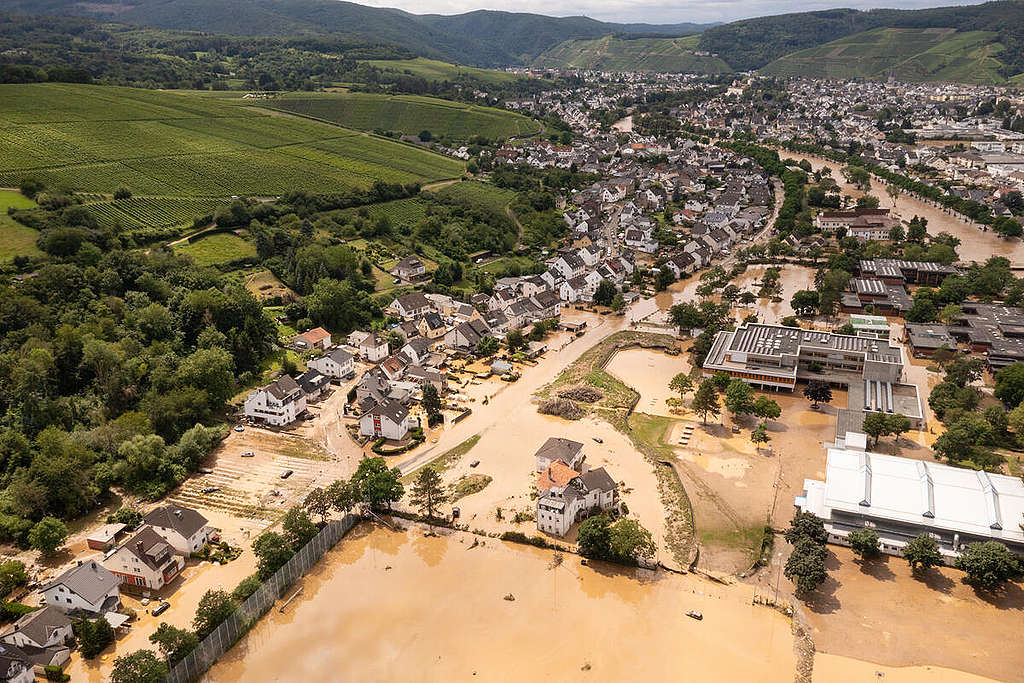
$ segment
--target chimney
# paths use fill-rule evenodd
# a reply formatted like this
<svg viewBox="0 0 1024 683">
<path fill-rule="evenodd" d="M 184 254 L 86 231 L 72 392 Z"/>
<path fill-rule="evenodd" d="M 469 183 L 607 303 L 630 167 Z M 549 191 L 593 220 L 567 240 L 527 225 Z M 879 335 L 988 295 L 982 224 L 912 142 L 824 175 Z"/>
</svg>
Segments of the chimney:
<svg viewBox="0 0 1024 683">
<path fill-rule="evenodd" d="M 78 560 L 77 565 L 78 566 L 82 566 L 83 562 L 82 560 Z"/>
<path fill-rule="evenodd" d="M 144 544 L 142 541 L 137 541 L 136 545 L 138 552 L 142 553 L 143 552 Z"/>
</svg>

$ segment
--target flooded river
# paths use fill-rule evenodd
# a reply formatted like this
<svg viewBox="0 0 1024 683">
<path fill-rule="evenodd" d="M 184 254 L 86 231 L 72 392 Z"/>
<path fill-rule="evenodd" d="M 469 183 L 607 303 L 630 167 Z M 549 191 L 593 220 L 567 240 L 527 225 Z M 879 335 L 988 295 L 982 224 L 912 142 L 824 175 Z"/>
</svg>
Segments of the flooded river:
<svg viewBox="0 0 1024 683">
<path fill-rule="evenodd" d="M 789 621 L 777 612 L 751 604 L 751 587 L 725 587 L 689 577 L 580 565 L 578 557 L 569 555 L 556 567 L 551 552 L 484 539 L 484 546 L 471 547 L 476 537 L 461 533 L 451 537 L 426 537 L 421 530 L 397 531 L 361 526 L 340 543 L 304 581 L 304 591 L 281 615 L 275 608 L 208 673 L 206 681 L 383 680 L 449 681 L 568 680 L 701 680 L 792 681 L 796 664 Z M 691 608 L 703 612 L 703 622 L 684 616 Z"/>
</svg>

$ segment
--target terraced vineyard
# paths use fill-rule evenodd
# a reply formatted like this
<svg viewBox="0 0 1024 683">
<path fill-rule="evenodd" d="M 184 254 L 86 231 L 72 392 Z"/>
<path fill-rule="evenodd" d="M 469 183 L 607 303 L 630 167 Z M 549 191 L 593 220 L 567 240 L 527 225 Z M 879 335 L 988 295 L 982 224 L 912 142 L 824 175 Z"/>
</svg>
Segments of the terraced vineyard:
<svg viewBox="0 0 1024 683">
<path fill-rule="evenodd" d="M 87 192 L 111 193 L 119 186 L 129 187 L 135 194 L 198 197 L 226 197 L 232 195 L 276 195 L 291 190 L 334 192 L 352 188 L 367 188 L 376 180 L 391 182 L 429 182 L 462 175 L 463 163 L 420 149 L 318 122 L 270 116 L 227 99 L 125 88 L 60 84 L 32 84 L 24 85 L 0 85 L 0 186 L 13 186 L 28 175 L 52 186 Z"/>
<path fill-rule="evenodd" d="M 275 108 L 361 130 L 382 130 L 414 135 L 428 129 L 434 137 L 445 136 L 457 140 L 465 140 L 476 135 L 502 139 L 537 134 L 540 130 L 540 124 L 532 119 L 507 111 L 426 97 L 384 95 L 365 93 L 341 93 L 307 96 L 291 96 L 272 102 Z"/>
<path fill-rule="evenodd" d="M 521 75 L 502 71 L 472 67 L 463 66 L 441 61 L 421 57 L 413 59 L 397 60 L 368 60 L 366 63 L 383 70 L 399 73 L 405 73 L 421 77 L 427 80 L 446 80 L 455 81 L 463 77 L 467 77 L 487 83 L 501 84 L 515 81 L 526 77 Z"/>
<path fill-rule="evenodd" d="M 533 61 L 534 66 L 548 68 L 577 68 L 605 70 L 713 74 L 730 72 L 731 68 L 723 59 L 705 53 L 697 54 L 698 35 L 681 38 L 622 38 L 610 35 L 592 40 L 568 40 L 544 52 Z"/>
</svg>

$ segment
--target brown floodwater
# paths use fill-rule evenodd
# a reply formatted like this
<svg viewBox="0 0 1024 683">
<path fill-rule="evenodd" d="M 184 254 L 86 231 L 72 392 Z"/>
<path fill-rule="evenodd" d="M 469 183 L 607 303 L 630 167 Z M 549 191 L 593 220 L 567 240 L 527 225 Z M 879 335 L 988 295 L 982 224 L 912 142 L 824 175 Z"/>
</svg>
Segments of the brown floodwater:
<svg viewBox="0 0 1024 683">
<path fill-rule="evenodd" d="M 789 620 L 776 612 L 752 604 L 750 586 L 721 586 L 690 577 L 582 564 L 571 554 L 558 566 L 551 552 L 484 539 L 484 546 L 471 547 L 476 537 L 466 534 L 428 538 L 422 530 L 396 531 L 363 526 L 350 533 L 303 581 L 303 592 L 282 614 L 275 608 L 208 673 L 206 681 L 383 680 L 449 681 L 570 680 L 605 681 L 626 680 L 792 681 L 796 665 Z M 690 608 L 703 612 L 703 622 L 684 616 Z"/>
</svg>

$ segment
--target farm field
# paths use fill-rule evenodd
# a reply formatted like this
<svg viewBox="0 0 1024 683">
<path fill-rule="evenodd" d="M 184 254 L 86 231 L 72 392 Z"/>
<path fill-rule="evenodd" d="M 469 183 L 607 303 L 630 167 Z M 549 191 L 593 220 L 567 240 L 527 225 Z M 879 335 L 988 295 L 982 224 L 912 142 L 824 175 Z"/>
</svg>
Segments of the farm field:
<svg viewBox="0 0 1024 683">
<path fill-rule="evenodd" d="M 213 213 L 218 207 L 226 204 L 225 200 L 196 198 L 160 197 L 133 197 L 128 199 L 88 204 L 89 210 L 104 227 L 111 227 L 119 223 L 130 231 L 141 227 L 166 228 L 191 225 L 193 218 Z"/>
<path fill-rule="evenodd" d="M 211 235 L 202 237 L 192 242 L 178 247 L 178 252 L 191 256 L 198 265 L 214 265 L 256 256 L 255 247 L 249 242 L 233 234 L 227 233 L 216 233 Z"/>
<path fill-rule="evenodd" d="M 35 202 L 17 192 L 9 190 L 0 190 L 0 262 L 7 262 L 19 255 L 34 256 L 41 253 L 37 248 L 35 244 L 38 232 L 15 221 L 7 215 L 7 208 L 12 207 L 18 209 L 28 209 L 36 206 Z"/>
<path fill-rule="evenodd" d="M 525 76 L 501 71 L 456 65 L 441 61 L 424 58 L 415 58 L 404 60 L 367 60 L 366 63 L 383 70 L 409 74 L 421 77 L 427 80 L 457 80 L 461 77 L 468 77 L 488 83 L 500 84 L 512 82 Z"/>
<path fill-rule="evenodd" d="M 540 131 L 539 123 L 524 116 L 503 110 L 426 97 L 406 95 L 385 95 L 353 92 L 347 93 L 286 96 L 270 104 L 274 108 L 360 130 L 374 130 L 391 131 L 414 136 L 427 129 L 435 137 L 447 137 L 457 140 L 465 140 L 476 135 L 500 139 L 535 134 Z"/>
<path fill-rule="evenodd" d="M 462 163 L 427 151 L 318 122 L 271 116 L 223 98 L 115 87 L 59 84 L 0 85 L 0 186 L 15 186 L 25 176 L 36 177 L 48 186 L 80 191 L 108 193 L 123 185 L 137 194 L 196 197 L 226 197 L 232 195 L 275 195 L 291 190 L 330 192 L 369 187 L 374 182 L 429 182 L 458 176 L 465 170 Z"/>
</svg>

